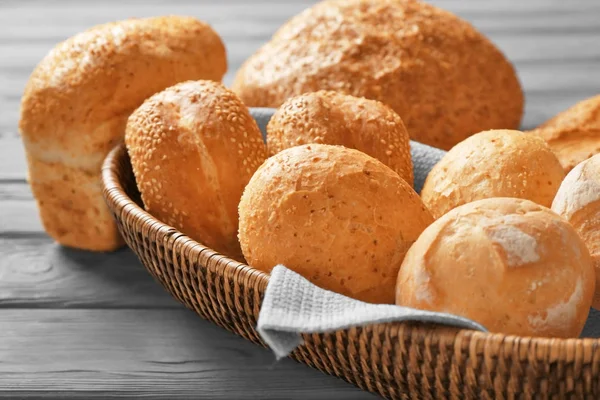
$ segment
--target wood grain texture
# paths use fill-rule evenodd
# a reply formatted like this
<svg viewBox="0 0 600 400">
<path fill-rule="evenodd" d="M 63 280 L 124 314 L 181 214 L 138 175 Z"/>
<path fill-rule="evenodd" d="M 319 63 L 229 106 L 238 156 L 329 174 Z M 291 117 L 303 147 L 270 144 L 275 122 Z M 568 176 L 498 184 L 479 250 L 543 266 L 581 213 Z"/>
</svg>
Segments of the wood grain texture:
<svg viewBox="0 0 600 400">
<path fill-rule="evenodd" d="M 48 309 L 63 308 L 167 308 L 180 309 L 184 308 L 156 282 L 141 264 L 133 252 L 125 248 L 110 254 L 100 255 L 78 250 L 61 247 L 48 238 L 4 238 L 0 237 L 0 287 L 0 308 L 44 308 Z"/>
<path fill-rule="evenodd" d="M 286 399 L 370 399 L 375 397 L 352 386 L 288 359 L 276 363 L 272 353 L 199 318 L 189 310 L 31 310 L 24 314 L 21 310 L 0 310 L 0 398 L 20 398 L 51 393 L 59 398 L 105 398 L 114 397 L 135 398 Z"/>
</svg>

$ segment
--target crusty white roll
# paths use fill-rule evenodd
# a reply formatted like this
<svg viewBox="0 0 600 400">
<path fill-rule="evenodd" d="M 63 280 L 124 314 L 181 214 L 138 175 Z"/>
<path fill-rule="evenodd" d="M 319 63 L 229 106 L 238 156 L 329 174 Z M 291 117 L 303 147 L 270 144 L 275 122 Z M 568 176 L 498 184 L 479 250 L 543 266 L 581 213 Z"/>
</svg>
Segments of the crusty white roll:
<svg viewBox="0 0 600 400">
<path fill-rule="evenodd" d="M 552 204 L 552 210 L 566 218 L 579 234 L 587 245 L 593 259 L 596 273 L 596 293 L 593 305 L 595 309 L 600 309 L 600 153 L 580 163 L 568 173 L 561 185 Z"/>
<path fill-rule="evenodd" d="M 319 286 L 367 302 L 393 304 L 396 278 L 401 263 L 407 250 L 433 219 L 414 190 L 396 173 L 379 161 L 357 150 L 341 146 L 311 144 L 289 148 L 271 157 L 257 170 L 245 190 L 239 205 L 239 237 L 244 255 L 250 266 L 269 273 L 277 264 L 283 264 Z"/>
<path fill-rule="evenodd" d="M 378 101 L 360 98 L 331 91 L 317 91 L 290 98 L 274 113 L 267 126 L 267 143 L 269 154 L 273 155 L 287 148 L 303 144 L 316 143 L 338 145 L 356 149 L 376 158 L 396 172 L 412 187 L 414 182 L 409 135 L 400 116 L 388 106 Z"/>
<path fill-rule="evenodd" d="M 509 130 L 492 130 L 475 134 L 453 147 L 432 169 L 428 175 L 421 192 L 421 197 L 436 219 L 455 207 L 480 199 L 495 197 L 513 197 L 527 199 L 549 208 L 565 174 L 559 161 L 544 140 L 532 134 Z"/>
<path fill-rule="evenodd" d="M 396 299 L 397 304 L 426 310 L 446 312 L 466 317 L 480 323 L 492 332 L 529 336 L 572 338 L 579 336 L 589 313 L 595 286 L 595 275 L 591 257 L 583 241 L 572 226 L 551 210 L 527 200 L 512 198 L 490 198 L 466 204 L 450 211 L 427 228 L 407 253 L 398 276 Z"/>
<path fill-rule="evenodd" d="M 146 210 L 161 220 L 208 247 L 239 261 L 243 261 L 237 237 L 238 223 L 238 205 L 244 189 L 255 171 L 266 159 L 266 146 L 256 122 L 236 95 L 221 84 L 213 81 L 188 81 L 173 86 L 150 97 L 130 116 L 126 130 L 125 141 L 139 190 Z"/>
<path fill-rule="evenodd" d="M 35 68 L 26 86 L 22 101 L 20 127 L 28 161 L 28 178 L 37 203 L 43 224 L 49 235 L 62 245 L 94 251 L 111 251 L 124 244 L 102 196 L 100 176 L 101 164 L 108 151 L 123 138 L 127 116 L 149 96 L 178 82 L 191 79 L 208 79 L 220 81 L 227 70 L 225 49 L 221 40 L 209 25 L 190 17 L 169 16 L 143 19 L 133 19 L 100 25 L 78 34 L 57 45 Z"/>
</svg>

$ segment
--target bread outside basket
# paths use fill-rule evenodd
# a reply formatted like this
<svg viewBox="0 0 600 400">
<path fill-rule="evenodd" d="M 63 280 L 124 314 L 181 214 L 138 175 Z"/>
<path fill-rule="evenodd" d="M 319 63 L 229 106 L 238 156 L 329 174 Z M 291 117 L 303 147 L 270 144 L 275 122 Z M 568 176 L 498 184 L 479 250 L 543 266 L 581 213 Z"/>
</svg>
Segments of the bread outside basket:
<svg viewBox="0 0 600 400">
<path fill-rule="evenodd" d="M 480 332 L 418 322 L 398 322 L 363 326 L 322 334 L 303 334 L 303 343 L 290 356 L 296 360 L 326 373 L 343 379 L 363 389 L 390 399 L 511 399 L 515 398 L 600 399 L 600 339 L 557 339 L 522 337 Z M 125 146 L 121 143 L 108 154 L 102 169 L 104 196 L 125 241 L 156 280 L 179 301 L 202 317 L 259 345 L 266 346 L 256 330 L 256 326 L 269 275 L 217 253 L 158 220 L 144 210 Z"/>
</svg>

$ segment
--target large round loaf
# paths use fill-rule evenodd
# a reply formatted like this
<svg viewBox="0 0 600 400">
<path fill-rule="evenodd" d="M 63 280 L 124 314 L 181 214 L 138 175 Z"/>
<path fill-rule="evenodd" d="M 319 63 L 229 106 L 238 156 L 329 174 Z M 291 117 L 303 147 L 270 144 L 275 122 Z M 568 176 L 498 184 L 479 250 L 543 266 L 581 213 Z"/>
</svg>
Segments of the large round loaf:
<svg viewBox="0 0 600 400">
<path fill-rule="evenodd" d="M 578 103 L 547 121 L 532 131 L 532 133 L 539 135 L 546 140 L 559 159 L 564 168 L 568 172 L 581 162 L 600 152 L 600 94 Z"/>
<path fill-rule="evenodd" d="M 277 264 L 283 264 L 319 286 L 360 300 L 375 303 L 393 303 L 396 277 L 401 263 L 407 250 L 433 219 L 414 190 L 392 170 L 379 161 L 357 150 L 344 147 L 320 144 L 310 144 L 288 148 L 271 157 L 257 170 L 245 190 L 239 205 L 239 237 L 244 255 L 250 266 L 269 273 Z"/>
<path fill-rule="evenodd" d="M 434 311 L 446 312 L 469 318 L 484 325 L 490 332 L 527 336 L 575 338 L 580 335 L 588 315 L 595 287 L 594 270 L 589 252 L 584 243 L 570 224 L 552 211 L 527 200 L 511 198 L 491 198 L 468 203 L 451 211 L 429 226 L 410 249 L 401 267 L 398 277 L 396 301 L 399 305 Z"/>
<path fill-rule="evenodd" d="M 233 88 L 248 106 L 278 107 L 289 97 L 323 89 L 378 100 L 389 105 L 400 115 L 413 139 L 439 148 L 448 149 L 471 134 L 488 129 L 517 129 L 522 118 L 524 99 L 520 83 L 513 67 L 499 50 L 469 23 L 448 12 L 423 2 L 414 0 L 328 0 L 319 3 L 291 19 L 276 32 L 272 39 L 248 59 L 237 73 Z"/>
<path fill-rule="evenodd" d="M 88 250 L 107 251 L 120 247 L 123 243 L 102 196 L 100 178 L 101 163 L 109 150 L 123 138 L 127 118 L 147 97 L 178 82 L 191 79 L 208 79 L 220 81 L 227 69 L 225 49 L 221 40 L 209 25 L 190 17 L 169 16 L 143 19 L 133 19 L 100 25 L 72 37 L 56 46 L 35 68 L 26 86 L 22 101 L 20 127 L 27 155 L 29 179 L 45 229 L 55 240 L 64 245 Z"/>
<path fill-rule="evenodd" d="M 318 91 L 290 98 L 274 113 L 267 126 L 267 144 L 269 153 L 273 155 L 287 148 L 303 144 L 316 143 L 338 145 L 356 149 L 379 160 L 396 172 L 409 184 L 413 186 L 413 166 L 411 158 L 409 136 L 401 118 L 390 108 L 381 102 L 347 95 L 331 91 Z"/>
<path fill-rule="evenodd" d="M 176 85 L 156 94 L 148 99 L 130 117 L 127 126 L 125 141 L 141 197 L 148 212 L 208 247 L 239 261 L 243 261 L 237 236 L 238 228 L 238 205 L 245 187 L 255 171 L 266 160 L 266 147 L 256 122 L 236 95 L 219 83 L 211 81 L 188 81 Z"/>
</svg>

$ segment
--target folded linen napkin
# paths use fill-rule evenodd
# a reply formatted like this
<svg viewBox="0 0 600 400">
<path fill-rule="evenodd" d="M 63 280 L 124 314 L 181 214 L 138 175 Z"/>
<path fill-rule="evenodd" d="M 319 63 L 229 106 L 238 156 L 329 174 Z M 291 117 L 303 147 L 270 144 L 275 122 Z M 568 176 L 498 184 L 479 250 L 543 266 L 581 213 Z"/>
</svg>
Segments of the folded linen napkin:
<svg viewBox="0 0 600 400">
<path fill-rule="evenodd" d="M 278 359 L 286 356 L 302 343 L 301 333 L 318 333 L 334 331 L 362 325 L 390 322 L 409 321 L 429 322 L 477 330 L 486 331 L 484 327 L 468 319 L 450 314 L 426 311 L 393 305 L 365 303 L 318 287 L 290 269 L 278 264 L 272 271 L 258 319 L 257 330 L 262 338 L 275 354 Z"/>
</svg>

